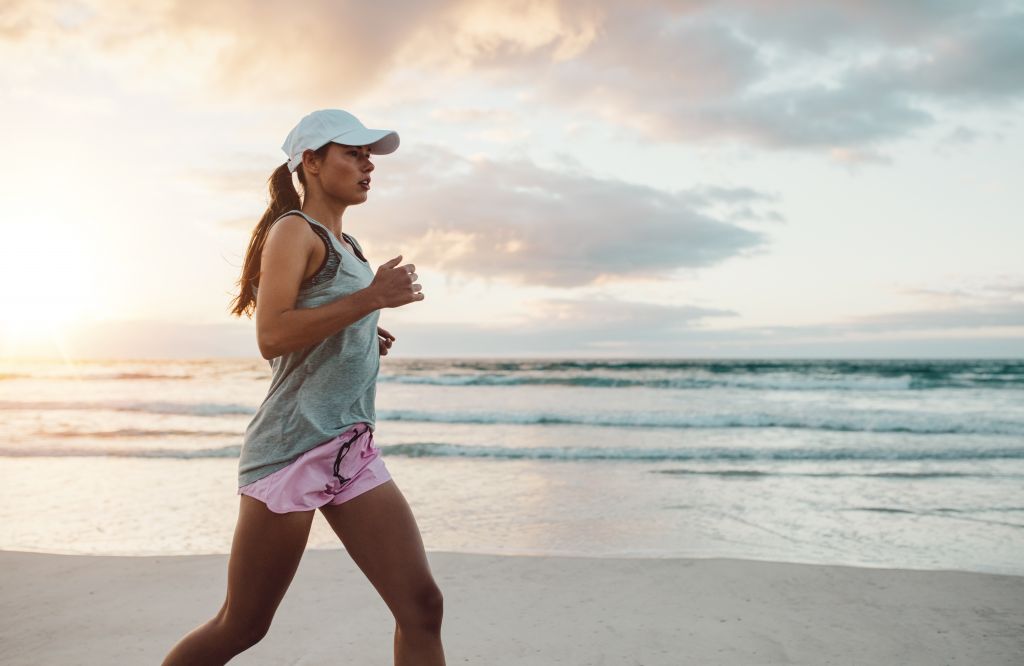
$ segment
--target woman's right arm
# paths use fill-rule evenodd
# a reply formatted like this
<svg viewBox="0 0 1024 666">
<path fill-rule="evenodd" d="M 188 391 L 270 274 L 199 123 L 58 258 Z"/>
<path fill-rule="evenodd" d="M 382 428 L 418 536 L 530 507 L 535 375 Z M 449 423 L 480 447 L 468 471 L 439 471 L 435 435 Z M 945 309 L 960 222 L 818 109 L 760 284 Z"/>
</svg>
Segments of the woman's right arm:
<svg viewBox="0 0 1024 666">
<path fill-rule="evenodd" d="M 383 306 L 376 291 L 368 287 L 319 307 L 295 309 L 298 293 L 308 261 L 314 250 L 313 242 L 320 242 L 308 229 L 308 223 L 300 216 L 288 216 L 277 221 L 268 234 L 261 259 L 261 272 L 257 294 L 255 314 L 258 346 L 263 357 L 268 360 L 292 351 L 315 345 Z"/>
</svg>

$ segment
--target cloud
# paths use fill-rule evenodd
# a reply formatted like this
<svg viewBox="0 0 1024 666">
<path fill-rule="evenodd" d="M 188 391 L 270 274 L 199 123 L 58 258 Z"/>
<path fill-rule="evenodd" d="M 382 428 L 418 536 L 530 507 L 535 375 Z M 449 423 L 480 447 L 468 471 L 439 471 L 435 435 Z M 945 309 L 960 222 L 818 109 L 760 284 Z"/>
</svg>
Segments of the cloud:
<svg viewBox="0 0 1024 666">
<path fill-rule="evenodd" d="M 602 26 L 604 10 L 600 3 L 586 2 L 560 2 L 556 0 L 466 0 L 450 2 L 449 11 L 438 15 L 436 20 L 425 22 L 404 51 L 405 60 L 462 70 L 469 67 L 484 68 L 511 60 L 531 60 L 536 63 L 566 61 L 575 57 L 593 42 Z"/>
<path fill-rule="evenodd" d="M 867 146 L 905 136 L 936 122 L 926 104 L 969 103 L 989 106 L 1020 98 L 1024 90 L 1024 70 L 1015 64 L 1024 61 L 1024 12 L 996 15 L 964 3 L 948 3 L 946 10 L 934 12 L 926 3 L 840 3 L 827 9 L 811 2 L 722 2 L 660 13 L 635 11 L 618 4 L 610 12 L 603 35 L 576 59 L 545 67 L 536 84 L 545 99 L 628 126 L 651 139 L 692 142 L 738 138 L 767 148 L 842 149 L 879 159 Z M 510 77 L 536 75 L 507 62 Z"/>
<path fill-rule="evenodd" d="M 931 107 L 954 103 L 991 106 L 1019 99 L 1024 91 L 1024 26 L 1024 12 L 1017 3 L 1006 4 L 1007 9 L 967 2 L 839 2 L 827 4 L 807 0 L 769 3 L 737 0 L 711 3 L 589 3 L 601 7 L 601 30 L 576 57 L 556 61 L 545 44 L 532 50 L 506 49 L 500 58 L 481 58 L 475 65 L 503 84 L 530 87 L 538 99 L 630 128 L 652 140 L 690 142 L 737 138 L 767 148 L 828 149 L 840 163 L 889 162 L 872 145 L 907 136 L 936 122 Z"/>
<path fill-rule="evenodd" d="M 993 276 L 968 276 L 960 275 L 950 276 L 947 280 L 956 283 L 957 287 L 907 287 L 899 288 L 900 292 L 939 306 L 936 310 L 948 310 L 952 308 L 962 308 L 970 311 L 979 309 L 1011 311 L 1017 305 L 1024 304 L 1024 280 L 1018 275 L 1001 274 Z"/>
<path fill-rule="evenodd" d="M 731 318 L 740 316 L 737 311 L 683 305 L 631 302 L 606 297 L 538 300 L 530 304 L 525 318 L 517 323 L 515 328 L 520 331 L 545 330 L 587 339 L 595 336 L 630 340 L 636 337 L 666 342 L 678 335 L 697 336 L 720 336 L 724 339 L 773 342 L 810 338 L 840 340 L 849 335 L 923 333 L 953 329 L 1024 328 L 1024 299 L 1019 298 L 1019 292 L 1011 295 L 1012 283 L 998 283 L 989 286 L 992 291 L 980 295 L 972 290 L 929 290 L 933 295 L 943 293 L 950 298 L 934 298 L 939 306 L 915 311 L 869 314 L 828 323 L 772 326 L 743 326 L 726 329 L 708 329 L 703 321 L 710 318 Z"/>
<path fill-rule="evenodd" d="M 1024 352 L 1024 305 L 1007 303 L 870 315 L 841 322 L 785 326 L 743 326 L 726 329 L 705 327 L 702 319 L 735 316 L 733 311 L 594 299 L 578 299 L 569 303 L 557 301 L 539 302 L 531 317 L 508 327 L 409 323 L 395 333 L 406 341 L 401 354 L 430 356 L 461 355 L 508 355 L 681 357 L 716 356 L 765 357 L 779 355 L 788 357 L 925 356 L 1015 356 Z M 598 324 L 604 316 L 612 319 L 606 327 Z M 560 312 L 566 316 L 551 316 Z"/>
<path fill-rule="evenodd" d="M 81 5 L 59 6 L 53 3 L 35 3 L 30 0 L 7 0 L 0 9 L 0 39 L 14 41 L 18 41 L 44 36 L 55 28 L 59 30 L 73 29 L 92 14 L 87 6 Z"/>
<path fill-rule="evenodd" d="M 154 76 L 167 85 L 170 74 L 190 80 L 176 82 L 186 85 L 201 81 L 204 95 L 220 99 L 273 99 L 285 96 L 321 101 L 359 98 L 385 78 L 403 44 L 425 23 L 436 20 L 457 3 L 446 0 L 419 0 L 400 3 L 358 3 L 353 1 L 323 0 L 295 3 L 248 0 L 202 3 L 174 0 L 157 3 L 140 3 L 129 0 L 86 0 L 61 8 L 42 3 L 14 0 L 0 9 L 0 39 L 20 46 L 36 42 L 57 51 L 71 43 L 87 45 L 99 60 L 122 72 L 124 87 L 146 86 Z"/>
<path fill-rule="evenodd" d="M 431 111 L 431 117 L 445 123 L 459 125 L 491 124 L 496 125 L 517 125 L 522 123 L 522 118 L 511 110 L 498 108 L 441 107 Z"/>
<path fill-rule="evenodd" d="M 950 131 L 941 139 L 941 143 L 953 145 L 962 144 L 968 144 L 975 143 L 983 137 L 982 133 L 959 124 L 957 127 Z"/>
<path fill-rule="evenodd" d="M 850 318 L 842 321 L 795 325 L 708 327 L 707 319 L 739 317 L 737 311 L 681 305 L 633 302 L 604 298 L 549 299 L 532 302 L 525 317 L 506 330 L 489 328 L 470 335 L 475 339 L 494 336 L 492 351 L 505 348 L 497 345 L 497 340 L 509 345 L 506 349 L 551 353 L 584 354 L 588 350 L 622 351 L 623 355 L 714 355 L 718 350 L 753 356 L 777 352 L 788 356 L 841 355 L 868 353 L 913 355 L 1010 355 L 1024 352 L 1024 300 L 1021 296 L 1019 277 L 1003 276 L 997 279 L 982 279 L 977 286 L 963 289 L 931 290 L 949 297 L 933 299 L 937 306 L 914 311 L 879 313 Z M 439 345 L 446 327 L 434 325 L 423 330 Z M 410 338 L 420 333 L 420 325 L 408 324 Z M 417 353 L 429 354 L 426 341 Z M 486 346 L 482 343 L 475 351 L 483 353 Z"/>
<path fill-rule="evenodd" d="M 890 313 L 859 317 L 848 324 L 835 324 L 829 327 L 834 330 L 881 331 L 993 327 L 1024 327 L 1024 303 L 1005 302 L 1005 303 L 982 304 L 916 312 Z"/>
<path fill-rule="evenodd" d="M 749 205 L 772 197 L 746 189 L 694 188 L 671 193 L 643 185 L 594 177 L 583 172 L 547 169 L 524 160 L 465 159 L 437 146 L 411 151 L 404 160 L 389 164 L 379 187 L 388 191 L 372 208 L 373 225 L 361 232 L 384 257 L 401 253 L 407 258 L 452 274 L 508 279 L 525 284 L 566 287 L 594 284 L 610 279 L 664 279 L 677 269 L 712 265 L 734 256 L 759 250 L 768 242 L 765 235 L 717 218 L 704 210 L 713 206 Z"/>
<path fill-rule="evenodd" d="M 525 310 L 528 314 L 519 328 L 536 328 L 552 332 L 563 332 L 582 337 L 595 336 L 640 341 L 653 337 L 658 337 L 692 328 L 694 323 L 710 317 L 734 317 L 739 315 L 736 311 L 684 305 L 633 302 L 607 297 L 591 298 L 564 298 L 540 299 L 530 302 Z"/>
<path fill-rule="evenodd" d="M 834 163 L 847 167 L 851 172 L 864 165 L 890 165 L 894 162 L 891 157 L 872 148 L 856 148 L 836 147 L 829 150 L 828 157 Z"/>
<path fill-rule="evenodd" d="M 225 169 L 191 166 L 178 175 L 182 180 L 195 183 L 223 195 L 239 195 L 250 196 L 257 193 L 267 196 L 269 192 L 268 182 L 276 166 L 269 166 L 263 169 L 255 168 L 243 168 Z"/>
<path fill-rule="evenodd" d="M 727 17 L 742 31 L 767 44 L 778 44 L 810 54 L 829 54 L 839 44 L 862 44 L 872 42 L 888 44 L 905 44 L 916 43 L 969 21 L 978 15 L 992 14 L 992 7 L 987 11 L 972 0 L 906 0 L 902 2 L 891 2 L 887 0 L 777 0 L 767 3 L 762 0 L 716 0 L 698 4 L 695 9 Z M 666 9 L 687 12 L 689 5 L 668 1 L 663 4 Z M 1014 3 L 1005 3 L 1010 8 Z"/>
<path fill-rule="evenodd" d="M 360 242 L 371 245 L 378 256 L 402 255 L 409 261 L 449 273 L 474 277 L 508 279 L 523 284 L 556 287 L 573 287 L 617 279 L 666 279 L 677 269 L 709 266 L 738 255 L 764 251 L 769 239 L 764 233 L 740 227 L 738 222 L 782 219 L 776 210 L 757 211 L 755 207 L 776 201 L 776 196 L 744 187 L 726 188 L 699 185 L 673 192 L 592 176 L 575 164 L 567 171 L 544 168 L 524 160 L 467 159 L 438 146 L 410 148 L 403 159 L 387 163 L 376 176 L 375 191 L 386 191 L 365 215 L 373 219 L 372 226 L 356 221 Z M 207 170 L 185 174 L 219 193 L 250 195 L 265 184 L 267 174 L 254 169 Z M 251 231 L 254 220 L 235 219 L 223 225 Z M 353 215 L 364 219 L 362 210 Z"/>
<path fill-rule="evenodd" d="M 377 93 L 392 104 L 408 98 L 432 104 L 439 85 L 455 91 L 471 81 L 524 92 L 527 104 L 548 103 L 580 118 L 596 117 L 657 141 L 741 140 L 772 149 L 838 150 L 842 163 L 884 161 L 875 144 L 907 136 L 936 122 L 935 107 L 952 104 L 993 106 L 1020 100 L 1024 87 L 1024 7 L 1018 2 L 842 0 L 825 4 L 814 0 L 724 0 L 717 2 L 511 1 L 418 0 L 384 4 L 314 0 L 297 4 L 238 0 L 205 4 L 175 0 L 145 6 L 125 0 L 95 0 L 58 7 L 44 3 L 8 2 L 0 13 L 0 40 L 19 42 L 38 40 L 55 49 L 84 40 L 99 51 L 137 60 L 125 76 L 125 85 L 145 86 L 157 71 L 183 85 L 201 79 L 206 95 L 227 99 L 299 100 L 341 106 Z M 458 118 L 460 112 L 438 111 L 447 120 Z"/>
<path fill-rule="evenodd" d="M 399 337 L 394 357 L 513 357 L 534 356 L 577 357 L 865 357 L 988 356 L 1015 357 L 1024 352 L 1024 305 L 1008 303 L 866 316 L 841 323 L 713 329 L 703 325 L 704 318 L 736 316 L 734 312 L 683 305 L 641 303 L 604 298 L 587 299 L 550 299 L 534 301 L 522 320 L 502 327 L 487 323 L 406 323 L 385 326 Z M 22 351 L 41 356 L 67 355 L 74 358 L 171 358 L 258 357 L 253 321 L 243 320 L 220 324 L 190 324 L 179 321 L 111 321 L 80 326 L 59 351 L 41 340 Z"/>
<path fill-rule="evenodd" d="M 1024 86 L 1024 12 L 1019 3 L 1006 3 L 1006 9 L 969 2 L 889 2 L 860 0 L 825 4 L 808 0 L 767 3 L 748 0 L 709 3 L 601 3 L 603 22 L 597 37 L 573 59 L 543 61 L 544 50 L 505 53 L 502 59 L 489 58 L 477 64 L 508 85 L 533 85 L 538 98 L 630 128 L 652 140 L 694 142 L 737 138 L 767 148 L 827 149 L 840 163 L 889 162 L 872 145 L 907 136 L 936 122 L 931 107 L 954 103 L 990 106 L 1020 99 Z"/>
<path fill-rule="evenodd" d="M 228 38 L 213 67 L 214 87 L 227 93 L 244 97 L 262 89 L 268 96 L 293 95 L 308 99 L 338 100 L 358 98 L 386 76 L 400 47 L 419 27 L 451 4 L 442 0 L 420 0 L 398 4 L 327 0 L 298 3 L 234 0 L 227 2 L 201 3 L 181 1 L 169 4 L 164 18 L 171 32 L 187 37 L 213 32 Z"/>
</svg>

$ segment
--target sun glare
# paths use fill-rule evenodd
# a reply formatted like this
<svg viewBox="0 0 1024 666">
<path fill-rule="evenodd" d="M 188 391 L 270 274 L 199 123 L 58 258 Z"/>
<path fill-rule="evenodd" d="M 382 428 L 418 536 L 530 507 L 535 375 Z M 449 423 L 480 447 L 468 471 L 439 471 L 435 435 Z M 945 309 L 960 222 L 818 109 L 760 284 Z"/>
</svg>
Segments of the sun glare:
<svg viewBox="0 0 1024 666">
<path fill-rule="evenodd" d="M 63 350 L 71 327 L 96 312 L 95 281 L 88 269 L 87 256 L 82 255 L 86 247 L 75 228 L 64 225 L 50 224 L 44 226 L 2 226 L 0 245 L 0 354 L 15 355 L 25 347 L 37 348 L 47 343 Z"/>
</svg>

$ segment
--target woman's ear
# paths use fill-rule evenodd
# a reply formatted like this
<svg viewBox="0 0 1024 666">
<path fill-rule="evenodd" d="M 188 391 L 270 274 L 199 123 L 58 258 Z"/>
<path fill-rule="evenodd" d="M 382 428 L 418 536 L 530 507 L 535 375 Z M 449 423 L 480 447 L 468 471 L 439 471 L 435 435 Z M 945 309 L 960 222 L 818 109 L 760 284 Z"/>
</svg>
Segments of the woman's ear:
<svg viewBox="0 0 1024 666">
<path fill-rule="evenodd" d="M 303 168 L 306 175 L 317 175 L 319 168 L 318 156 L 315 151 L 309 149 L 303 150 L 302 162 Z"/>
</svg>

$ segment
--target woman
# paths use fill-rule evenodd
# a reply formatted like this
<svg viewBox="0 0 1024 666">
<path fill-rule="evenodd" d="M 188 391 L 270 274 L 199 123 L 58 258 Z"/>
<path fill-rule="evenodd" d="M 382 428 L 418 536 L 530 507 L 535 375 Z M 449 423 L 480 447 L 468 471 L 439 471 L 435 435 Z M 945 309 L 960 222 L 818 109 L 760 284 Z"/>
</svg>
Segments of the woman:
<svg viewBox="0 0 1024 666">
<path fill-rule="evenodd" d="M 404 497 L 392 480 L 373 441 L 375 385 L 380 361 L 396 338 L 377 324 L 379 310 L 424 300 L 413 263 L 398 266 L 401 254 L 372 271 L 357 240 L 341 230 L 346 207 L 366 202 L 373 168 L 369 154 L 391 154 L 399 145 L 397 132 L 368 129 L 353 116 L 342 110 L 320 110 L 303 117 L 281 147 L 289 158 L 270 178 L 270 203 L 250 241 L 232 314 L 255 313 L 259 349 L 273 369 L 269 391 L 246 430 L 239 462 L 240 509 L 229 561 L 227 597 L 216 616 L 184 637 L 165 658 L 163 665 L 224 664 L 262 639 L 298 567 L 316 509 L 320 510 L 352 558 L 376 588 L 395 617 L 395 664 L 445 664 L 440 635 L 443 598 L 430 570 L 418 526 Z M 292 181 L 295 171 L 304 191 L 301 201 Z"/>
</svg>

